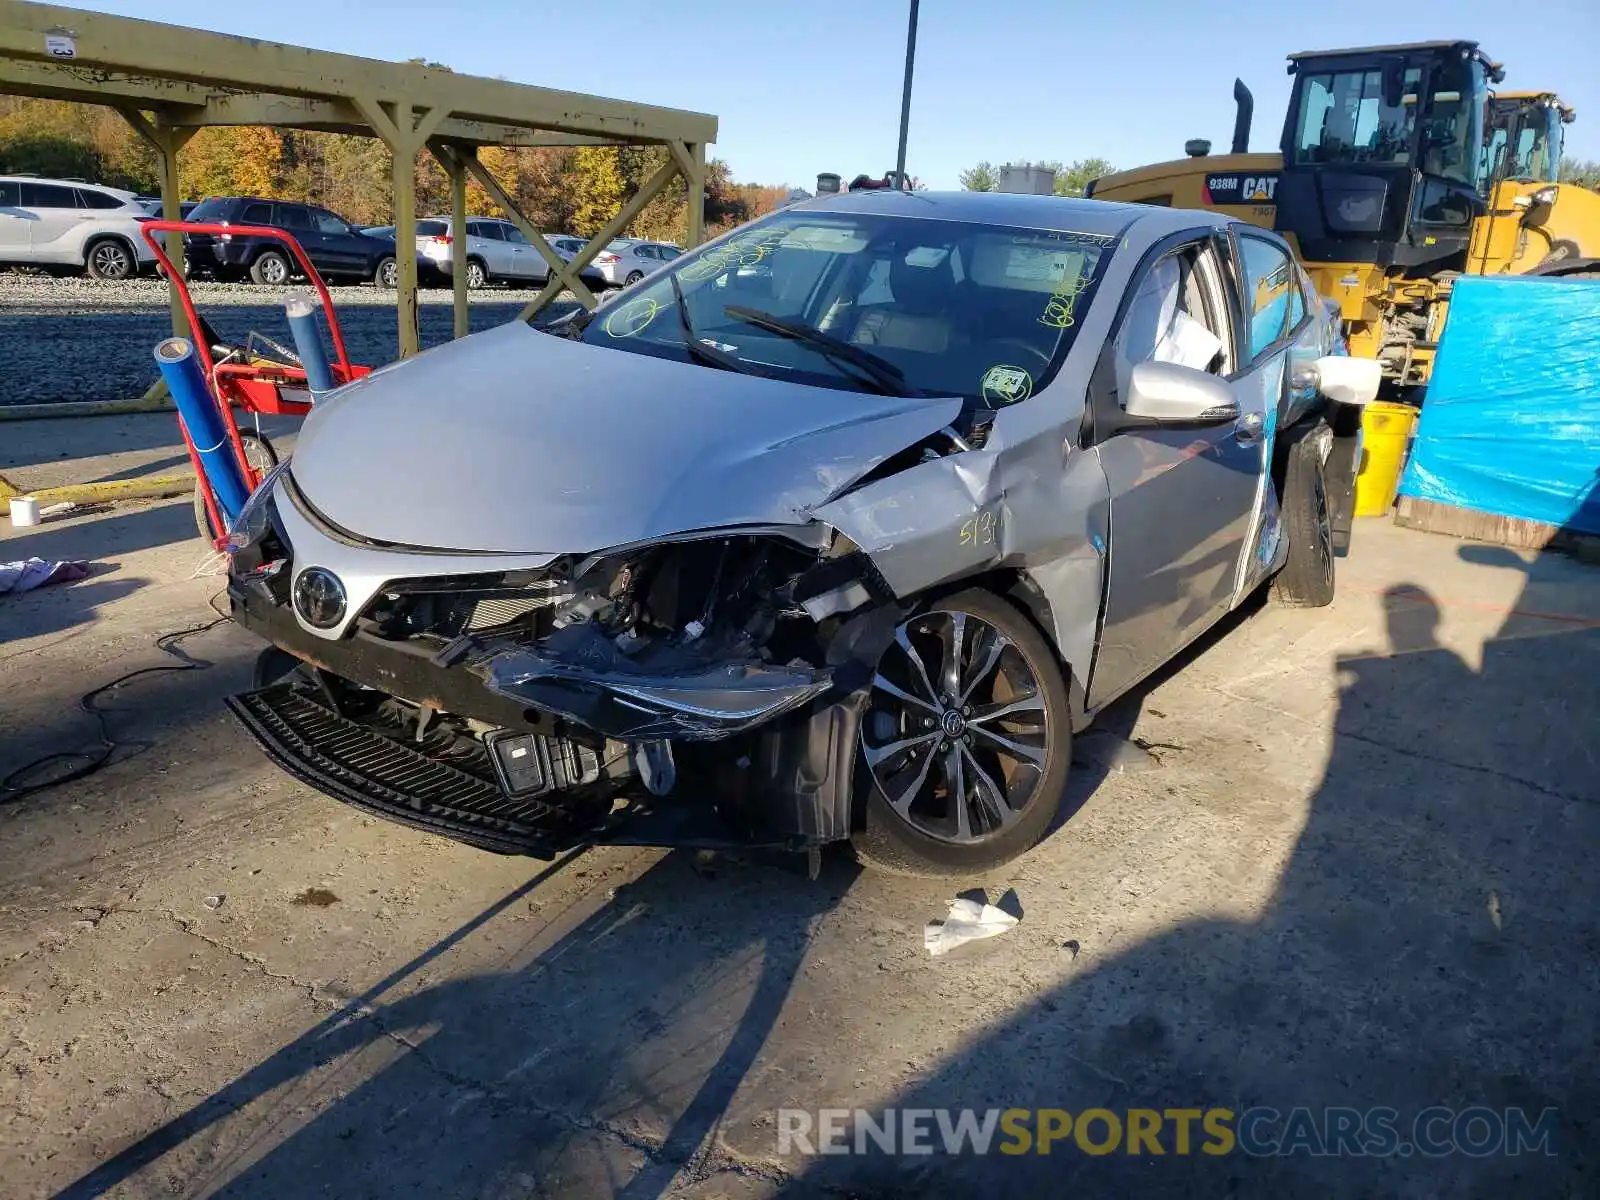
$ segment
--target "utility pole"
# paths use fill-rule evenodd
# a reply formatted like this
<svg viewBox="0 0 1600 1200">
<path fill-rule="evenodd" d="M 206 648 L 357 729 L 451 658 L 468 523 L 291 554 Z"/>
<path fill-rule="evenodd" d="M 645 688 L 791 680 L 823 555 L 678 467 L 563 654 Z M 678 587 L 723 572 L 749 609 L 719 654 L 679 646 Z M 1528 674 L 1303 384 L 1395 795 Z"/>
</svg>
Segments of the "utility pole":
<svg viewBox="0 0 1600 1200">
<path fill-rule="evenodd" d="M 902 190 L 907 188 L 907 180 L 905 174 L 910 103 L 912 86 L 919 0 L 910 0 L 910 10 L 905 65 L 896 172 L 896 186 Z"/>
</svg>

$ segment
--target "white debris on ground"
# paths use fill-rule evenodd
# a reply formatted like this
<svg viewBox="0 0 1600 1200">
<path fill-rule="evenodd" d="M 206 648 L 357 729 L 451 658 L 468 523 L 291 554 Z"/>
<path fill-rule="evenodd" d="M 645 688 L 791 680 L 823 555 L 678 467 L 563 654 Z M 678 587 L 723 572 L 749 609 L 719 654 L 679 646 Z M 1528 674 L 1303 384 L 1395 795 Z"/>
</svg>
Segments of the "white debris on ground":
<svg viewBox="0 0 1600 1200">
<path fill-rule="evenodd" d="M 943 921 L 930 922 L 924 929 L 924 944 L 930 955 L 938 957 L 961 945 L 1003 934 L 1018 924 L 1018 918 L 993 905 L 964 898 L 958 898 L 951 901 L 949 912 Z"/>
</svg>

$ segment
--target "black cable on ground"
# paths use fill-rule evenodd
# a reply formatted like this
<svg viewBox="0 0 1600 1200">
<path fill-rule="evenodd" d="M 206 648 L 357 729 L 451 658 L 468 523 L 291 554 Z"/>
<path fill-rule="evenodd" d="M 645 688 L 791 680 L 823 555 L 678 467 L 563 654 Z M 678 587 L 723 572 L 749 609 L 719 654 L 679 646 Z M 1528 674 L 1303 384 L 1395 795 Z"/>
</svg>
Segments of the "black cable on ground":
<svg viewBox="0 0 1600 1200">
<path fill-rule="evenodd" d="M 19 800 L 27 796 L 87 777 L 100 770 L 109 762 L 118 744 L 110 736 L 104 712 L 95 705 L 95 698 L 134 679 L 150 674 L 205 669 L 214 665 L 206 660 L 193 658 L 177 647 L 181 641 L 212 629 L 230 620 L 215 604 L 221 590 L 208 600 L 208 605 L 220 615 L 214 620 L 159 636 L 154 643 L 156 648 L 179 660 L 176 665 L 163 664 L 135 669 L 82 695 L 78 707 L 96 720 L 100 745 L 98 750 L 90 752 L 59 752 L 40 757 L 11 772 L 0 780 L 0 804 Z M 84 759 L 80 765 L 64 773 L 36 783 L 24 784 L 17 782 L 52 763 Z"/>
</svg>

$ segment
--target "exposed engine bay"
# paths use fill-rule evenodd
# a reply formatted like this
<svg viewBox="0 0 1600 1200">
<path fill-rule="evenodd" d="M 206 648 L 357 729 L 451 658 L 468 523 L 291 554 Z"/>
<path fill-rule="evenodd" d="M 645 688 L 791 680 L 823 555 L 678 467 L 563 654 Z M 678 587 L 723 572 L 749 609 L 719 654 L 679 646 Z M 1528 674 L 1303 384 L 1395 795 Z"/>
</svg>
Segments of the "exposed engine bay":
<svg viewBox="0 0 1600 1200">
<path fill-rule="evenodd" d="M 491 784 L 511 803 L 549 800 L 573 836 L 633 825 L 655 796 L 698 794 L 720 825 L 739 829 L 739 839 L 800 846 L 847 834 L 850 774 L 861 683 L 900 611 L 849 539 L 814 524 L 778 531 L 669 541 L 590 557 L 562 556 L 542 569 L 394 580 L 358 614 L 338 662 L 296 645 L 278 664 L 290 673 L 277 687 L 413 754 Z M 252 608 L 291 600 L 276 565 L 276 538 L 272 534 L 235 556 L 234 605 L 248 625 Z M 421 698 L 424 688 L 374 676 L 369 666 L 396 649 L 437 678 L 466 679 L 481 686 L 479 696 Z M 761 818 L 778 792 L 787 798 L 777 825 Z M 849 619 L 838 611 L 872 600 L 874 617 Z"/>
</svg>

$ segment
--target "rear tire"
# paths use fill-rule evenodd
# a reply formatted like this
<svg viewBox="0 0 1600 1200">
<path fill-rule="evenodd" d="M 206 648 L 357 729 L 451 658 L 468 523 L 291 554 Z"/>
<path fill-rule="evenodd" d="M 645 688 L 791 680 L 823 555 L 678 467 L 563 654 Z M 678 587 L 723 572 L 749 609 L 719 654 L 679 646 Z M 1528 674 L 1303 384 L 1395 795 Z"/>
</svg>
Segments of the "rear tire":
<svg viewBox="0 0 1600 1200">
<path fill-rule="evenodd" d="M 643 272 L 638 270 L 634 270 L 627 275 L 625 281 L 625 286 L 630 286 L 636 283 L 644 277 Z"/>
<path fill-rule="evenodd" d="M 398 276 L 397 260 L 392 257 L 384 257 L 378 262 L 372 278 L 375 286 L 388 289 L 393 289 L 397 286 Z"/>
<path fill-rule="evenodd" d="M 268 286 L 280 286 L 289 280 L 290 270 L 287 258 L 277 250 L 267 249 L 260 253 L 249 268 L 250 277 L 256 284 Z"/>
<path fill-rule="evenodd" d="M 116 281 L 128 278 L 137 272 L 137 261 L 132 250 L 118 238 L 102 238 L 90 243 L 86 250 L 85 265 L 87 275 L 98 280 Z"/>
<path fill-rule="evenodd" d="M 266 438 L 250 430 L 240 430 L 240 438 L 244 447 L 246 461 L 259 475 L 263 475 L 277 465 L 278 458 L 274 449 Z M 196 524 L 201 537 L 208 545 L 212 545 L 221 532 L 213 530 L 205 497 L 203 481 L 198 481 L 193 497 L 193 507 Z"/>
<path fill-rule="evenodd" d="M 1331 603 L 1335 594 L 1335 557 L 1324 467 L 1313 436 L 1302 437 L 1289 449 L 1282 504 L 1284 528 L 1288 541 L 1288 560 L 1272 581 L 1273 600 L 1287 607 L 1322 607 Z"/>
<path fill-rule="evenodd" d="M 881 660 L 862 725 L 856 796 L 865 796 L 865 828 L 851 838 L 854 852 L 864 864 L 891 873 L 926 876 L 961 876 L 986 872 L 1028 851 L 1046 834 L 1061 807 L 1071 759 L 1071 722 L 1066 681 L 1058 658 L 1044 636 L 1022 612 L 990 592 L 972 588 L 933 603 L 907 621 Z M 940 717 L 925 703 L 896 704 L 894 691 L 883 691 L 884 680 L 906 692 L 923 692 L 908 645 L 921 655 L 937 642 L 946 656 L 958 617 L 966 653 L 956 681 L 968 691 Z M 952 753 L 965 765 L 955 779 L 967 788 L 966 816 L 957 819 L 946 762 Z M 945 660 L 921 659 L 934 687 L 946 688 Z M 964 714 L 946 741 L 945 724 L 951 708 Z M 992 739 L 995 734 L 1027 754 L 1008 753 Z M 901 796 L 898 808 L 885 792 L 885 784 Z M 983 715 L 986 709 L 1005 709 L 1006 714 Z M 895 745 L 910 745 L 907 751 L 889 751 Z"/>
</svg>

